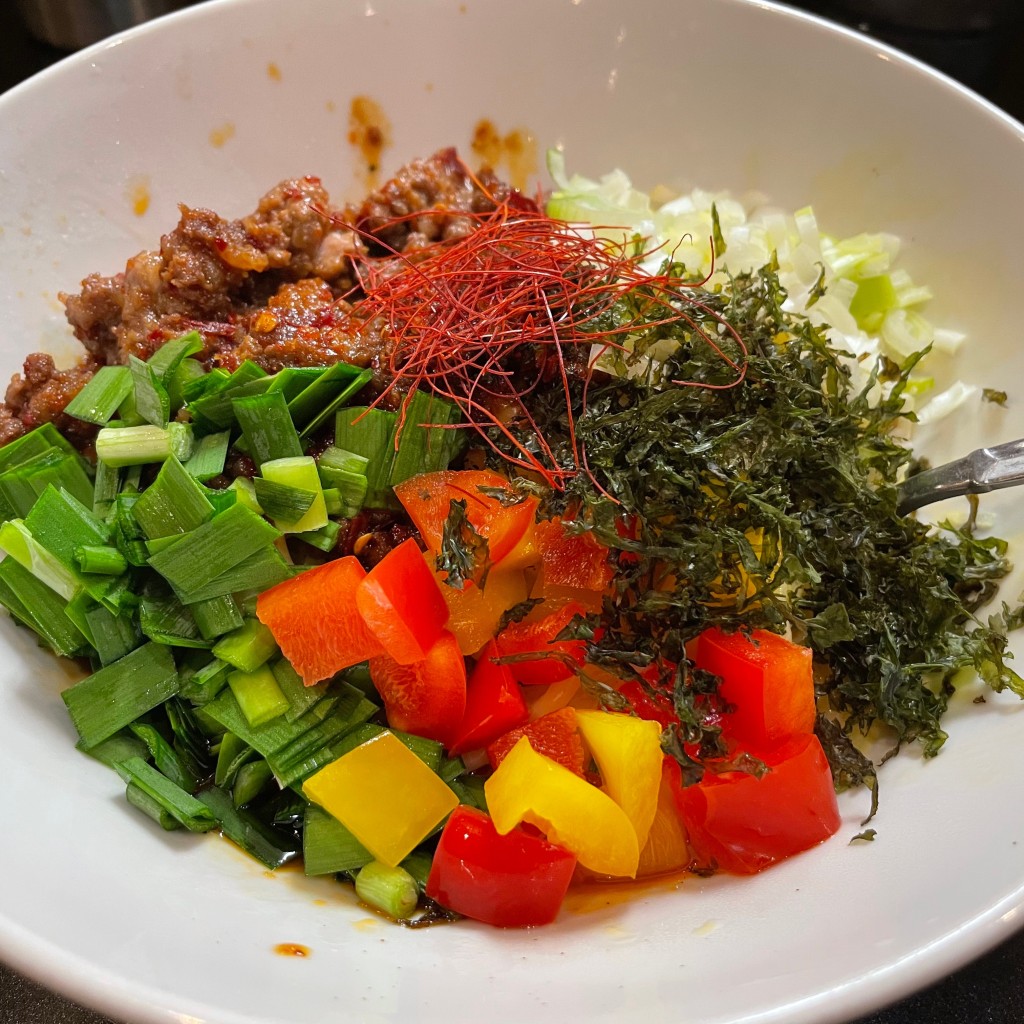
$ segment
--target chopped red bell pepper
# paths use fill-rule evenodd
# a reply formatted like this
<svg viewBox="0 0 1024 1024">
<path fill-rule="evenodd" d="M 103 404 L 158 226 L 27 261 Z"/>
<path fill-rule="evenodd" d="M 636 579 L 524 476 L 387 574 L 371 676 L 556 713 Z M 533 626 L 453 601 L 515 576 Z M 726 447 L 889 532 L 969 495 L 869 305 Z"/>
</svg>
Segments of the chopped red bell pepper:
<svg viewBox="0 0 1024 1024">
<path fill-rule="evenodd" d="M 651 721 L 656 721 L 664 728 L 679 721 L 670 701 L 667 697 L 649 694 L 637 680 L 629 680 L 619 688 L 619 693 L 629 701 L 633 711 L 640 718 Z"/>
<path fill-rule="evenodd" d="M 525 685 L 541 685 L 559 681 L 575 674 L 574 662 L 577 667 L 583 664 L 586 649 L 584 642 L 574 640 L 558 641 L 554 640 L 577 614 L 585 614 L 582 606 L 575 602 L 570 602 L 556 611 L 536 620 L 526 620 L 512 623 L 496 637 L 496 644 L 501 656 L 550 652 L 559 656 L 547 658 L 539 658 L 510 663 L 508 667 L 517 681 Z"/>
<path fill-rule="evenodd" d="M 467 688 L 465 662 L 456 639 L 450 632 L 444 631 L 422 660 L 405 666 L 385 654 L 369 661 L 370 676 L 383 701 L 389 724 L 399 730 L 447 743 L 451 741 L 462 721 L 465 713 Z"/>
<path fill-rule="evenodd" d="M 397 485 L 394 491 L 428 548 L 436 555 L 440 550 L 444 526 L 453 500 L 466 500 L 466 517 L 475 530 L 488 541 L 490 561 L 495 565 L 513 549 L 533 522 L 538 502 L 536 498 L 530 497 L 517 504 L 505 506 L 496 498 L 480 491 L 480 487 L 508 488 L 508 479 L 490 470 L 447 470 L 417 475 Z"/>
<path fill-rule="evenodd" d="M 518 828 L 500 836 L 489 817 L 476 809 L 460 806 L 452 813 L 441 834 L 425 889 L 426 895 L 448 909 L 487 924 L 499 927 L 531 927 L 550 923 L 556 918 L 576 866 L 576 857 L 567 850 Z"/>
<path fill-rule="evenodd" d="M 585 777 L 585 757 L 582 739 L 577 727 L 575 710 L 570 707 L 565 707 L 535 719 L 522 726 L 512 729 L 488 745 L 487 752 L 492 768 L 496 769 L 522 736 L 526 736 L 535 750 L 562 765 L 581 777 Z"/>
<path fill-rule="evenodd" d="M 695 660 L 697 666 L 722 677 L 719 696 L 735 708 L 722 718 L 722 736 L 728 741 L 757 750 L 774 745 L 793 736 L 811 734 L 814 728 L 816 713 L 811 650 L 795 644 L 776 634 L 762 630 L 727 634 L 714 627 L 703 632 L 698 639 Z"/>
<path fill-rule="evenodd" d="M 445 601 L 416 541 L 410 538 L 388 553 L 361 582 L 355 593 L 355 604 L 367 625 L 379 641 L 385 653 L 400 664 L 410 664 L 424 659 L 428 651 L 440 637 L 449 614 Z"/>
<path fill-rule="evenodd" d="M 824 751 L 815 735 L 796 737 L 770 752 L 760 754 L 771 770 L 760 778 L 743 772 L 707 773 L 699 784 L 676 789 L 676 802 L 700 866 L 716 866 L 732 873 L 751 874 L 823 841 L 839 829 L 840 819 L 832 777 Z"/>
<path fill-rule="evenodd" d="M 469 679 L 467 690 L 465 715 L 449 750 L 453 755 L 483 747 L 511 729 L 523 724 L 529 720 L 529 712 L 520 688 L 507 667 L 493 662 L 498 653 L 493 642 L 485 647 Z"/>
<path fill-rule="evenodd" d="M 282 652 L 302 678 L 306 685 L 312 685 L 338 672 L 382 653 L 381 643 L 367 626 L 355 605 L 355 592 L 367 575 L 356 558 L 347 556 L 310 569 L 265 591 L 257 597 L 256 614 L 260 621 L 269 628 Z"/>
</svg>

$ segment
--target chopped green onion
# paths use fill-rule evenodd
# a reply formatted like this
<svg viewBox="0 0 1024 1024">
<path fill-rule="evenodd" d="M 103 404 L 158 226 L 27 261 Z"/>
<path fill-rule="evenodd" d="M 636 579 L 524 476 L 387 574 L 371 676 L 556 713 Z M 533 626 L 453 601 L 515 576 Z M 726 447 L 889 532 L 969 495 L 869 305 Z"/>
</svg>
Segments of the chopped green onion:
<svg viewBox="0 0 1024 1024">
<path fill-rule="evenodd" d="M 46 451 L 0 474 L 0 506 L 5 510 L 2 518 L 7 519 L 15 516 L 26 517 L 41 494 L 50 486 L 67 491 L 81 503 L 91 507 L 93 502 L 93 485 L 82 459 L 76 455 L 70 455 L 55 446 Z"/>
<path fill-rule="evenodd" d="M 303 456 L 302 447 L 291 416 L 285 396 L 279 391 L 271 391 L 259 395 L 236 398 L 232 401 L 233 410 L 247 443 L 250 453 L 258 465 L 273 460 Z"/>
<path fill-rule="evenodd" d="M 406 401 L 398 415 L 398 446 L 391 466 L 389 484 L 394 486 L 417 474 L 433 471 L 445 470 L 462 445 L 464 432 L 448 427 L 458 422 L 460 415 L 456 404 L 432 396 L 421 390 L 416 390 Z"/>
<path fill-rule="evenodd" d="M 209 787 L 198 794 L 198 799 L 208 807 L 217 819 L 225 836 L 230 839 L 246 852 L 270 869 L 275 869 L 295 857 L 299 849 L 290 845 L 285 837 L 263 825 L 249 813 L 234 807 L 232 797 L 217 787 Z"/>
<path fill-rule="evenodd" d="M 75 571 L 64 564 L 59 558 L 40 543 L 33 535 L 22 520 L 12 519 L 0 526 L 0 548 L 16 562 L 31 572 L 33 576 L 65 600 L 70 600 L 79 589 L 79 578 Z"/>
<path fill-rule="evenodd" d="M 166 808 L 160 801 L 154 798 L 138 784 L 133 781 L 128 781 L 126 789 L 126 798 L 128 802 L 151 818 L 166 831 L 171 831 L 181 829 L 183 825 Z"/>
<path fill-rule="evenodd" d="M 163 380 L 167 390 L 172 411 L 179 411 L 185 403 L 185 392 L 188 385 L 199 378 L 206 376 L 206 372 L 202 364 L 196 359 L 185 357 L 175 367 L 163 375 Z"/>
<path fill-rule="evenodd" d="M 245 360 L 231 375 L 217 385 L 212 386 L 195 400 L 189 399 L 189 406 L 194 422 L 202 428 L 202 432 L 208 433 L 231 428 L 235 422 L 232 400 L 248 392 L 240 390 L 257 382 L 260 390 L 264 390 L 269 382 L 267 373 L 251 360 Z"/>
<path fill-rule="evenodd" d="M 205 395 L 211 395 L 222 389 L 230 378 L 229 372 L 218 367 L 186 382 L 183 386 L 182 393 L 186 404 L 193 404 Z"/>
<path fill-rule="evenodd" d="M 106 463 L 97 461 L 96 468 L 92 509 L 94 514 L 105 519 L 109 514 L 120 491 L 121 486 L 120 471 Z"/>
<path fill-rule="evenodd" d="M 403 860 L 399 866 L 410 874 L 416 882 L 418 890 L 422 893 L 425 889 L 433 863 L 433 855 L 422 850 L 414 850 L 408 857 Z"/>
<path fill-rule="evenodd" d="M 133 387 L 132 371 L 126 366 L 102 366 L 69 403 L 64 410 L 66 414 L 81 420 L 102 426 L 112 418 Z"/>
<path fill-rule="evenodd" d="M 220 591 L 216 594 L 198 593 L 222 575 L 273 543 L 280 533 L 260 517 L 243 506 L 236 504 L 180 538 L 174 544 L 149 558 L 150 565 L 168 580 L 187 604 L 204 598 L 247 588 L 235 586 L 232 590 Z"/>
<path fill-rule="evenodd" d="M 172 782 L 188 793 L 194 793 L 198 784 L 198 779 L 186 766 L 183 760 L 173 747 L 153 725 L 141 722 L 133 722 L 129 727 L 132 733 L 145 743 L 148 753 L 157 769 Z"/>
<path fill-rule="evenodd" d="M 85 573 L 91 573 L 107 575 L 119 575 L 127 570 L 127 561 L 122 554 L 116 547 L 108 545 L 83 545 L 75 548 L 75 558 L 81 571 Z"/>
<path fill-rule="evenodd" d="M 252 727 L 260 726 L 284 714 L 289 708 L 288 700 L 281 691 L 270 668 L 264 665 L 253 671 L 245 671 L 237 670 L 229 675 L 228 680 L 229 687 L 248 723 Z"/>
<path fill-rule="evenodd" d="M 395 455 L 393 443 L 397 418 L 395 413 L 378 409 L 351 407 L 337 412 L 335 423 L 335 446 L 367 459 L 366 474 L 368 484 L 365 499 L 366 506 L 372 508 L 386 508 L 393 504 L 390 480 L 391 468 Z"/>
<path fill-rule="evenodd" d="M 341 528 L 339 523 L 329 520 L 326 525 L 319 530 L 300 533 L 293 536 L 327 554 L 335 548 Z"/>
<path fill-rule="evenodd" d="M 310 508 L 298 518 L 280 521 L 276 524 L 283 533 L 301 533 L 320 529 L 326 525 L 328 520 L 315 460 L 310 456 L 301 456 L 294 458 L 275 459 L 264 463 L 261 468 L 262 477 L 268 481 L 298 489 L 312 491 L 315 496 Z M 257 496 L 262 506 L 263 500 L 260 494 L 259 484 L 255 484 L 257 488 Z"/>
<path fill-rule="evenodd" d="M 243 807 L 257 797 L 274 775 L 266 760 L 259 759 L 245 764 L 239 770 L 232 791 L 232 799 L 235 807 Z"/>
<path fill-rule="evenodd" d="M 116 769 L 120 763 L 132 757 L 146 758 L 149 754 L 146 744 L 127 729 L 119 732 L 113 736 L 89 749 L 87 753 L 93 758 L 109 767 Z"/>
<path fill-rule="evenodd" d="M 236 477 L 232 482 L 229 489 L 235 491 L 237 495 L 237 501 L 256 513 L 262 515 L 263 510 L 256 496 L 254 481 L 246 477 Z"/>
<path fill-rule="evenodd" d="M 183 335 L 167 341 L 156 350 L 148 360 L 148 364 L 164 381 L 179 366 L 184 359 L 201 353 L 205 347 L 202 336 L 196 331 L 191 331 Z"/>
<path fill-rule="evenodd" d="M 136 426 L 102 428 L 97 435 L 95 444 L 97 459 L 113 467 L 119 467 L 163 461 L 171 455 L 171 436 L 167 428 L 148 424 Z"/>
<path fill-rule="evenodd" d="M 310 436 L 368 383 L 372 378 L 372 371 L 340 362 L 334 364 L 289 403 L 289 412 L 302 437 Z"/>
<path fill-rule="evenodd" d="M 138 524 L 149 539 L 153 539 L 186 534 L 214 517 L 214 508 L 195 479 L 175 457 L 170 456 L 164 462 L 154 482 L 141 494 L 133 507 L 133 513 Z"/>
<path fill-rule="evenodd" d="M 193 453 L 186 463 L 185 468 L 190 475 L 196 479 L 205 482 L 215 478 L 223 473 L 230 440 L 230 432 L 225 431 L 206 435 L 196 442 Z"/>
<path fill-rule="evenodd" d="M 244 619 L 238 603 L 230 593 L 195 603 L 189 606 L 202 636 L 208 640 L 213 640 L 238 628 L 243 625 Z"/>
<path fill-rule="evenodd" d="M 101 604 L 95 603 L 84 609 L 83 614 L 85 632 L 96 651 L 102 667 L 108 665 L 120 659 L 139 646 L 142 639 L 142 633 L 134 617 L 129 613 L 116 614 Z M 66 611 L 71 615 L 71 603 Z M 91 602 L 87 595 L 82 595 Z"/>
<path fill-rule="evenodd" d="M 87 638 L 65 613 L 67 602 L 60 596 L 33 575 L 32 571 L 13 558 L 0 560 L 0 600 L 16 619 L 33 630 L 57 655 L 71 657 L 81 654 L 87 647 Z"/>
<path fill-rule="evenodd" d="M 210 649 L 212 642 L 203 638 L 189 608 L 173 597 L 151 597 L 143 597 L 139 606 L 139 621 L 142 632 L 154 642 L 170 646 L 197 649 Z"/>
<path fill-rule="evenodd" d="M 288 721 L 293 722 L 313 706 L 326 694 L 328 687 L 327 682 L 306 686 L 287 658 L 278 658 L 270 666 L 280 688 L 290 705 L 289 709 L 285 714 Z"/>
<path fill-rule="evenodd" d="M 303 833 L 303 858 L 305 874 L 309 877 L 358 870 L 373 860 L 373 856 L 343 824 L 322 809 L 314 805 L 308 805 L 305 810 Z"/>
<path fill-rule="evenodd" d="M 363 902 L 398 921 L 408 920 L 418 906 L 419 889 L 414 878 L 401 867 L 392 867 L 375 860 L 362 867 L 355 879 L 356 893 Z"/>
<path fill-rule="evenodd" d="M 215 785 L 222 788 L 228 788 L 232 786 L 239 770 L 245 763 L 257 755 L 251 746 L 228 730 L 224 735 L 221 740 L 217 756 L 214 778 Z"/>
<path fill-rule="evenodd" d="M 141 758 L 130 758 L 120 763 L 119 768 L 129 775 L 131 781 L 190 831 L 205 832 L 215 827 L 217 823 L 214 815 L 209 808 L 169 779 Z"/>
<path fill-rule="evenodd" d="M 226 686 L 229 674 L 235 669 L 225 662 L 214 659 L 206 665 L 197 670 L 190 678 L 183 682 L 180 692 L 181 696 L 196 705 L 203 706 L 213 701 Z"/>
<path fill-rule="evenodd" d="M 108 738 L 166 700 L 178 691 L 179 681 L 173 656 L 167 647 L 150 642 L 110 665 L 101 669 L 63 692 L 62 696 L 81 739 L 82 748 L 87 749 Z"/>
<path fill-rule="evenodd" d="M 268 546 L 230 568 L 209 582 L 183 595 L 182 600 L 189 605 L 215 597 L 246 591 L 261 591 L 291 577 L 293 570 L 274 546 Z"/>
<path fill-rule="evenodd" d="M 257 619 L 252 618 L 247 620 L 237 629 L 220 639 L 213 648 L 212 654 L 243 672 L 252 673 L 278 652 L 277 644 L 269 628 Z"/>
<path fill-rule="evenodd" d="M 134 387 L 136 412 L 144 421 L 159 427 L 167 427 L 170 417 L 170 402 L 167 390 L 159 376 L 151 365 L 131 355 L 128 360 Z"/>
<path fill-rule="evenodd" d="M 78 457 L 78 453 L 51 422 L 47 422 L 0 448 L 0 473 L 4 473 L 23 464 L 52 449 L 56 448 L 65 454 Z"/>
<path fill-rule="evenodd" d="M 257 477 L 252 480 L 256 499 L 264 514 L 276 522 L 291 523 L 300 521 L 312 506 L 319 492 L 299 488 L 276 482 L 272 480 Z"/>
</svg>

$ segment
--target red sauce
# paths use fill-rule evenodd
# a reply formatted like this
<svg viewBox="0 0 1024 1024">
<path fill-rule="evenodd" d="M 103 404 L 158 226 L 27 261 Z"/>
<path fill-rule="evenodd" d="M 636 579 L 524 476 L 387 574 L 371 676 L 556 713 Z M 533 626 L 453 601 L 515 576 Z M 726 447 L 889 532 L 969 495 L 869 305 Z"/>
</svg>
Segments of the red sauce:
<svg viewBox="0 0 1024 1024">
<path fill-rule="evenodd" d="M 525 189 L 529 178 L 538 170 L 536 138 L 525 129 L 515 129 L 503 135 L 489 119 L 482 119 L 475 125 L 471 146 L 474 153 L 486 164 L 495 169 L 502 165 L 507 165 L 510 183 L 517 188 Z"/>
</svg>

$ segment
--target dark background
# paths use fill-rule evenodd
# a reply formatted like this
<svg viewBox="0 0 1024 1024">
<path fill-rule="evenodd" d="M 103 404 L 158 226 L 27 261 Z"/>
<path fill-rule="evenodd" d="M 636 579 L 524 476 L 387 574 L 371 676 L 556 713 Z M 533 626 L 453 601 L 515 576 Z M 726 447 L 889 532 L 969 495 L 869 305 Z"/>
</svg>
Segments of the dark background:
<svg viewBox="0 0 1024 1024">
<path fill-rule="evenodd" d="M 1024 120 L 1024 4 L 1017 0 L 806 0 L 799 5 L 894 44 L 962 81 L 1020 120 Z M 1022 1024 L 1024 1020 L 1024 936 L 1022 932 L 970 966 L 923 992 L 855 1024 Z M 0 1024 L 108 1024 L 107 1019 L 73 1005 L 0 966 Z M 24 27 L 11 0 L 0 0 L 0 93 L 64 56 L 64 52 L 32 38 Z"/>
</svg>

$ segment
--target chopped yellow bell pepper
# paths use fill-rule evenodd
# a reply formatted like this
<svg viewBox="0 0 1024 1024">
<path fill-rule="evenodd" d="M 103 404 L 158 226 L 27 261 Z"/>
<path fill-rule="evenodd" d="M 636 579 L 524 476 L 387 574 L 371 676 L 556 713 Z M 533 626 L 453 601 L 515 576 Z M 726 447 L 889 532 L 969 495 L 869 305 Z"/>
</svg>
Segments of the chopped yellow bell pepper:
<svg viewBox="0 0 1024 1024">
<path fill-rule="evenodd" d="M 641 851 L 637 877 L 645 877 L 680 870 L 686 867 L 691 859 L 685 829 L 676 806 L 671 785 L 663 768 L 656 813 L 645 844 Z"/>
<path fill-rule="evenodd" d="M 556 762 L 534 750 L 527 738 L 523 736 L 504 759 L 484 787 L 488 808 L 497 831 L 504 835 L 524 821 L 540 829 L 550 841 L 576 854 L 579 864 L 597 873 L 617 877 L 635 877 L 639 858 L 639 849 L 634 828 L 625 813 L 608 795 Z"/>
<path fill-rule="evenodd" d="M 458 797 L 429 767 L 390 732 L 384 732 L 349 752 L 311 776 L 303 784 L 303 793 L 348 828 L 376 860 L 395 868 L 458 804 Z"/>
<path fill-rule="evenodd" d="M 635 830 L 639 847 L 643 848 L 656 813 L 660 785 L 663 754 L 660 744 L 661 727 L 657 722 L 644 720 L 631 715 L 582 710 L 577 712 L 578 727 L 598 766 L 605 792 L 624 810 Z"/>
</svg>

